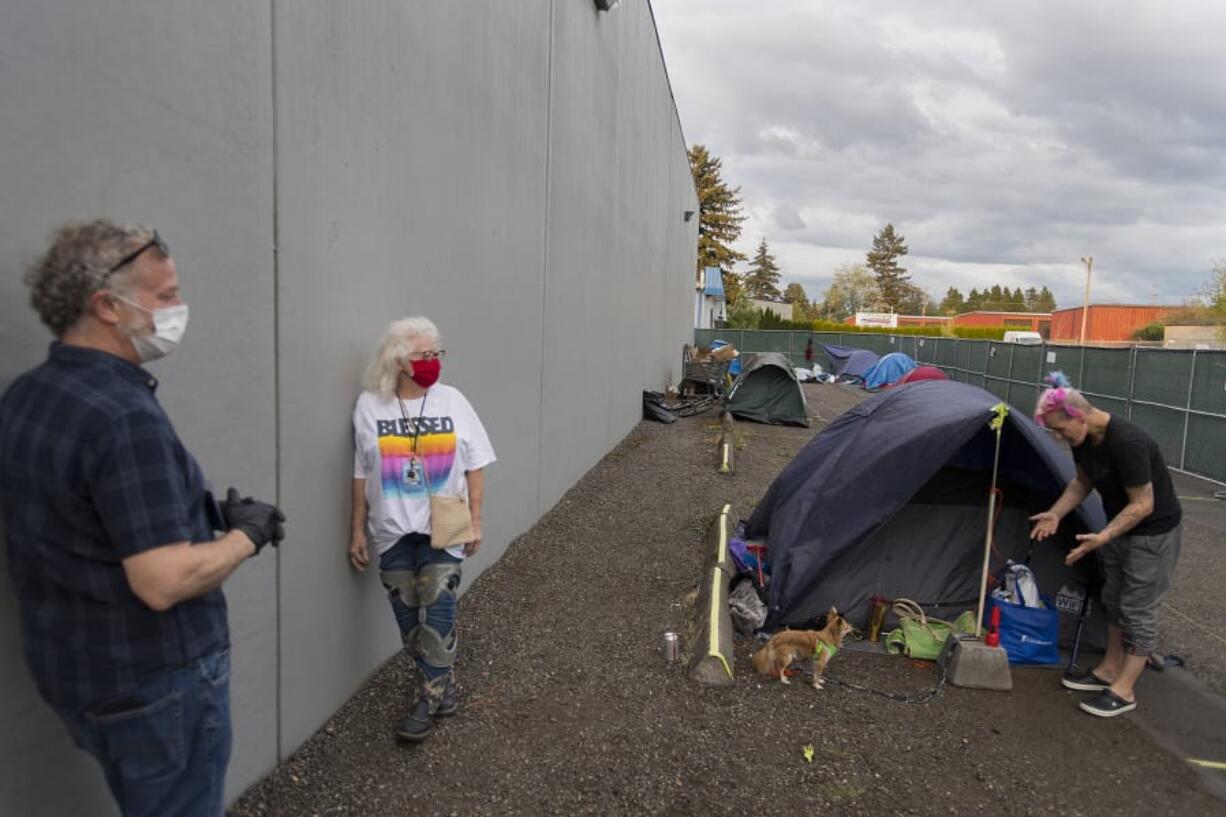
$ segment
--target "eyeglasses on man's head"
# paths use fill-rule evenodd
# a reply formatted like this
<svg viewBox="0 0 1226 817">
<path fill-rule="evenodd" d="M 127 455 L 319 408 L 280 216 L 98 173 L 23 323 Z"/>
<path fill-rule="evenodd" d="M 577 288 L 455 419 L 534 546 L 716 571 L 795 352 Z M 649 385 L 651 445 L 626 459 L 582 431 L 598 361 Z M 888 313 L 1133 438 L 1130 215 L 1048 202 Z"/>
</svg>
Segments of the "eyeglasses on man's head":
<svg viewBox="0 0 1226 817">
<path fill-rule="evenodd" d="M 122 258 L 108 270 L 107 275 L 113 274 L 120 269 L 136 260 L 139 256 L 149 249 L 155 247 L 165 256 L 169 256 L 170 252 L 169 247 L 155 230 L 151 239 L 137 249 Z"/>
</svg>

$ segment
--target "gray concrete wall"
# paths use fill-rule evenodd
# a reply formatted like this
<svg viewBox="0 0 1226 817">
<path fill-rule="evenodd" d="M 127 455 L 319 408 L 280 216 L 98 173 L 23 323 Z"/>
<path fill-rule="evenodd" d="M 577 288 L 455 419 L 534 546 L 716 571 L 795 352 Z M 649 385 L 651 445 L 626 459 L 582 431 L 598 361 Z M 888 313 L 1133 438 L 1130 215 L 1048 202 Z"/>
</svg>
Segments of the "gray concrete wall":
<svg viewBox="0 0 1226 817">
<path fill-rule="evenodd" d="M 0 215 L 0 389 L 44 356 L 48 337 L 29 309 L 19 269 L 40 250 L 55 223 L 99 214 L 154 223 L 171 244 L 193 313 L 184 348 L 153 368 L 162 381 L 159 396 L 211 480 L 279 500 L 290 518 L 288 542 L 244 566 L 227 584 L 234 646 L 234 752 L 228 787 L 234 796 L 296 748 L 399 644 L 375 574 L 353 575 L 345 560 L 351 456 L 350 414 L 362 367 L 388 320 L 425 313 L 440 325 L 448 352 L 443 379 L 463 389 L 481 414 L 500 457 L 488 476 L 485 550 L 467 564 L 466 586 L 639 420 L 639 391 L 677 381 L 680 345 L 689 338 L 697 219 L 685 224 L 682 212 L 697 209 L 682 137 L 648 5 L 636 0 L 599 15 L 589 0 L 500 0 L 483 3 L 297 2 L 109 0 L 88 6 L 63 0 L 16 0 L 6 5 L 0 32 L 0 176 L 6 192 Z M 0 590 L 0 815 L 112 814 L 101 777 L 36 696 L 21 657 L 14 601 L 5 575 Z"/>
</svg>

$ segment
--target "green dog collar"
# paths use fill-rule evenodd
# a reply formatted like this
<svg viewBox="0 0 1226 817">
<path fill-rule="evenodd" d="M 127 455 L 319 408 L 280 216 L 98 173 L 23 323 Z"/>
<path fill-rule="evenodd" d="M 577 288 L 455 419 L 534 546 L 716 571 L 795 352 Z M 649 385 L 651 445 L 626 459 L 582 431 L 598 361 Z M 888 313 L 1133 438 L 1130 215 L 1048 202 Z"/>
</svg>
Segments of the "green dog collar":
<svg viewBox="0 0 1226 817">
<path fill-rule="evenodd" d="M 819 641 L 813 655 L 818 658 L 823 651 L 827 653 L 829 658 L 833 658 L 839 648 L 828 643 Z"/>
</svg>

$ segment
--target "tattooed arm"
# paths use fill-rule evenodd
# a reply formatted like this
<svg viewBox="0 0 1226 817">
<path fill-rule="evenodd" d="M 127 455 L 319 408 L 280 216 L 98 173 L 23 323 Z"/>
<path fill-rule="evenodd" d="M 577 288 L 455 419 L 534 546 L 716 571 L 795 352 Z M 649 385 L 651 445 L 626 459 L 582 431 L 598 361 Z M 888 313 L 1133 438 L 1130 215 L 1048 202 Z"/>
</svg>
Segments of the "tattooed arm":
<svg viewBox="0 0 1226 817">
<path fill-rule="evenodd" d="M 1088 553 L 1125 534 L 1153 512 L 1154 502 L 1152 482 L 1136 487 L 1126 487 L 1129 503 L 1098 533 L 1077 535 L 1078 546 L 1067 555 L 1065 563 L 1071 565 Z"/>
</svg>

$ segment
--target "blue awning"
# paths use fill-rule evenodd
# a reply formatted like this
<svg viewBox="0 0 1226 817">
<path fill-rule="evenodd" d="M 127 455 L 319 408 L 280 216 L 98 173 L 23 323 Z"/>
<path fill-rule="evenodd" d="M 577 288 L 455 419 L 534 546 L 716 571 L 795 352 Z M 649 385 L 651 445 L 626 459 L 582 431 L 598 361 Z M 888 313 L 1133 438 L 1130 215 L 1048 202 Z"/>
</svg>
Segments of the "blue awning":
<svg viewBox="0 0 1226 817">
<path fill-rule="evenodd" d="M 711 296 L 723 299 L 725 294 L 722 282 L 722 274 L 720 268 L 716 267 L 706 267 L 704 270 L 704 285 L 703 294 L 707 296 Z"/>
</svg>

